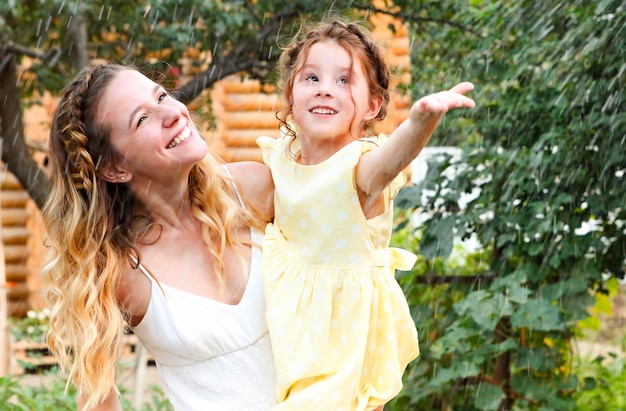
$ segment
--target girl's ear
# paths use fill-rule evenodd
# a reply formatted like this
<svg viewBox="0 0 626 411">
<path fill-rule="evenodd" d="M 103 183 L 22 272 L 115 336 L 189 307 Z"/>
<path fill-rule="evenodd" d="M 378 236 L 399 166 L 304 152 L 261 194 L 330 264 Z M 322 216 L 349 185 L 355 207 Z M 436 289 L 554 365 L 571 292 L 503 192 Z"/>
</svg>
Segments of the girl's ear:
<svg viewBox="0 0 626 411">
<path fill-rule="evenodd" d="M 130 181 L 132 178 L 132 174 L 124 170 L 121 170 L 114 166 L 112 166 L 105 169 L 100 172 L 100 176 L 105 180 L 112 183 L 124 183 Z"/>
<path fill-rule="evenodd" d="M 365 114 L 365 118 L 364 119 L 366 122 L 376 118 L 382 107 L 382 100 L 383 99 L 378 96 L 371 98 L 369 103 L 368 108 Z"/>
</svg>

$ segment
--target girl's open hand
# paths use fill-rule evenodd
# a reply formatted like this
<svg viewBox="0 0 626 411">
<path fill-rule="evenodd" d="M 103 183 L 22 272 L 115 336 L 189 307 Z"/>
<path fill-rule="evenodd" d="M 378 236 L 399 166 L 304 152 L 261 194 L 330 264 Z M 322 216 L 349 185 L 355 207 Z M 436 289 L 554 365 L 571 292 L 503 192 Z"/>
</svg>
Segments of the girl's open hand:
<svg viewBox="0 0 626 411">
<path fill-rule="evenodd" d="M 464 95 L 474 89 L 474 85 L 469 82 L 461 82 L 448 90 L 435 93 L 425 96 L 416 101 L 411 108 L 410 115 L 411 119 L 415 121 L 423 121 L 432 116 L 436 123 L 448 110 L 459 108 L 473 108 L 475 104 L 474 100 Z"/>
</svg>

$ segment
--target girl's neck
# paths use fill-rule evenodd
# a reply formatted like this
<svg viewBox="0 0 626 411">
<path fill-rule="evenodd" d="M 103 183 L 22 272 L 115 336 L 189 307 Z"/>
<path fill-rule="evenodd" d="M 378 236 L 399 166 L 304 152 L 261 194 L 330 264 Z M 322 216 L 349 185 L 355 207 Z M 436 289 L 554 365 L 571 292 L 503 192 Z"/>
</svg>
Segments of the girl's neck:
<svg viewBox="0 0 626 411">
<path fill-rule="evenodd" d="M 357 140 L 357 139 L 350 136 L 346 138 L 338 139 L 326 139 L 322 140 L 302 138 L 298 137 L 299 141 L 295 155 L 295 161 L 300 164 L 305 165 L 316 165 L 326 160 L 331 157 L 336 153 L 349 144 Z"/>
</svg>

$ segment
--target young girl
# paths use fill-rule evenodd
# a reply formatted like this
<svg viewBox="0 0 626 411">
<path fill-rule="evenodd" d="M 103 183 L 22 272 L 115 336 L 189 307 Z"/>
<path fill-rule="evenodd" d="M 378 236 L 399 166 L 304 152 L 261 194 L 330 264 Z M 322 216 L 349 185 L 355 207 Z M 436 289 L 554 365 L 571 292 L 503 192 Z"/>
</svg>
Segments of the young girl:
<svg viewBox="0 0 626 411">
<path fill-rule="evenodd" d="M 394 277 L 395 269 L 410 270 L 416 257 L 407 251 L 389 247 L 392 224 L 392 199 L 405 181 L 401 172 L 420 152 L 445 112 L 452 108 L 473 107 L 475 102 L 463 95 L 474 87 L 469 83 L 462 83 L 449 90 L 422 98 L 412 105 L 409 116 L 386 141 L 384 136 L 371 137 L 372 126 L 385 117 L 389 94 L 390 75 L 381 50 L 359 25 L 333 21 L 316 27 L 285 50 L 280 61 L 283 95 L 287 107 L 279 115 L 284 136 L 277 140 L 262 136 L 258 140 L 266 163 L 270 166 L 275 186 L 275 221 L 265 229 L 263 272 L 267 306 L 267 318 L 278 375 L 277 392 L 279 403 L 273 410 L 372 410 L 382 406 L 400 391 L 404 369 L 419 353 L 417 332 L 402 291 Z"/>
</svg>

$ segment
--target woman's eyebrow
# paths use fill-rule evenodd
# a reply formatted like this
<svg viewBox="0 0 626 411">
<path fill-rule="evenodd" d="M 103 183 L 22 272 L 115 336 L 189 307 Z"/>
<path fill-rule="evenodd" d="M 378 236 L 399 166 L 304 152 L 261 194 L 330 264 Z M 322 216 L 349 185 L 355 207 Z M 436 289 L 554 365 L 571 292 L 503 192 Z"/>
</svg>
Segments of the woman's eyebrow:
<svg viewBox="0 0 626 411">
<path fill-rule="evenodd" d="M 128 129 L 130 130 L 132 127 L 133 120 L 137 113 L 142 110 L 143 106 L 144 105 L 140 105 L 137 107 L 131 112 L 129 120 Z M 155 94 L 162 86 L 156 83 L 152 90 L 152 94 Z"/>
</svg>

